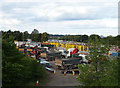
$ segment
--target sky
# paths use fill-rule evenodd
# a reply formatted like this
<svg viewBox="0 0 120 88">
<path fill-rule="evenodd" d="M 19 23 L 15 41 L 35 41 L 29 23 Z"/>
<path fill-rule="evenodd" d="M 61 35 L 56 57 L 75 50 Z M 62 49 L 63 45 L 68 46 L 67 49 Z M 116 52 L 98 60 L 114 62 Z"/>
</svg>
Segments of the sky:
<svg viewBox="0 0 120 88">
<path fill-rule="evenodd" d="M 118 35 L 118 1 L 120 0 L 0 0 L 1 1 L 0 10 L 0 30 L 7 31 L 10 29 L 13 31 L 18 31 L 18 30 L 22 32 L 27 31 L 30 33 L 35 29 L 36 29 L 41 33 L 46 32 L 50 34 L 75 34 L 73 35 L 80 34 L 82 35 L 87 34 L 87 35 L 96 34 L 105 36 L 109 36 L 110 35 L 114 36 Z"/>
</svg>

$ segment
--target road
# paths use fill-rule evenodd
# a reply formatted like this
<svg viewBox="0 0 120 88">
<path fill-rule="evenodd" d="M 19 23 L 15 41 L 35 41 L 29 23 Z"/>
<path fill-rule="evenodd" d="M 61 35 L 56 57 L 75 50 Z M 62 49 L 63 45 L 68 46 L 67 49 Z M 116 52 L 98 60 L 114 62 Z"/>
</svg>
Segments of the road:
<svg viewBox="0 0 120 88">
<path fill-rule="evenodd" d="M 78 75 L 67 74 L 65 75 L 61 73 L 61 71 L 56 69 L 56 73 L 55 74 L 50 72 L 48 72 L 49 74 L 49 78 L 50 76 L 48 83 L 47 82 L 46 86 L 77 86 L 81 84 L 79 82 L 76 78 Z"/>
</svg>

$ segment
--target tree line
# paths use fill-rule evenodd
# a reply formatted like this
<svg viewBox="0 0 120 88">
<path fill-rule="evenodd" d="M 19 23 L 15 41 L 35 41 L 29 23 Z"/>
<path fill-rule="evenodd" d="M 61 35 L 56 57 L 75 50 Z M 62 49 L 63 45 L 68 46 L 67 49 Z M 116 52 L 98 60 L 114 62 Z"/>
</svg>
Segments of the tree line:
<svg viewBox="0 0 120 88">
<path fill-rule="evenodd" d="M 16 38 L 13 40 L 22 41 L 27 41 L 27 39 L 31 39 L 32 41 L 39 42 L 47 41 L 49 36 L 50 35 L 46 32 L 42 33 L 38 33 L 40 32 L 36 29 L 34 29 L 31 34 L 29 33 L 28 32 L 28 31 L 23 32 L 17 31 L 12 31 L 10 30 L 6 31 L 2 31 L 2 38 L 5 39 L 11 37 L 9 36 L 13 36 Z"/>
<path fill-rule="evenodd" d="M 119 42 L 120 38 L 120 35 L 115 36 L 111 36 L 111 35 L 106 37 L 100 36 L 96 34 L 91 34 L 90 36 L 86 35 L 55 35 L 49 34 L 46 32 L 42 33 L 38 33 L 40 32 L 36 29 L 35 29 L 31 32 L 33 33 L 28 33 L 28 31 L 23 32 L 17 31 L 13 31 L 9 30 L 7 31 L 2 31 L 3 39 L 5 39 L 12 35 L 13 36 L 15 37 L 15 40 L 22 41 L 26 41 L 27 39 L 31 39 L 32 41 L 39 42 L 47 41 L 49 39 L 55 39 L 59 40 L 72 41 L 87 43 L 88 43 L 90 39 L 95 40 L 96 37 L 101 40 L 103 41 L 100 41 L 104 44 L 108 43 L 110 45 L 115 45 L 119 46 L 120 44 L 120 40 Z"/>
<path fill-rule="evenodd" d="M 111 36 L 111 35 L 106 37 L 102 37 L 96 34 L 91 34 L 90 36 L 86 35 L 66 35 L 59 38 L 60 39 L 68 41 L 74 41 L 88 43 L 89 41 L 89 40 L 93 39 L 91 40 L 95 40 L 96 37 L 101 40 L 103 40 L 101 42 L 105 44 L 108 43 L 111 45 L 116 45 L 120 44 L 120 40 L 119 42 L 120 38 L 120 35 L 114 36 L 116 37 Z"/>
</svg>

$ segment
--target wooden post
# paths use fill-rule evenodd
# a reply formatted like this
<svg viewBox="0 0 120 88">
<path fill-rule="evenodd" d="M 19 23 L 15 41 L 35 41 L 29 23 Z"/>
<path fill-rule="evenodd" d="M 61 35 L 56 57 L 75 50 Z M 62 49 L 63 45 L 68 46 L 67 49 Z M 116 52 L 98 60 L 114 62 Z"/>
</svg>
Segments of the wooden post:
<svg viewBox="0 0 120 88">
<path fill-rule="evenodd" d="M 55 69 L 54 71 L 54 75 L 56 73 Z"/>
</svg>

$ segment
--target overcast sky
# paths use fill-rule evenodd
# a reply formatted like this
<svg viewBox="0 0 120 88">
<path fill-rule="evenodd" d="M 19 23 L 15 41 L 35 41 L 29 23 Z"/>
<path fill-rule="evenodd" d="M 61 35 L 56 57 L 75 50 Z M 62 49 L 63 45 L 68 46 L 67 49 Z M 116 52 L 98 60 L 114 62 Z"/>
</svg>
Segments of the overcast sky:
<svg viewBox="0 0 120 88">
<path fill-rule="evenodd" d="M 0 29 L 6 31 L 10 29 L 13 31 L 18 30 L 24 32 L 22 31 L 27 31 L 30 33 L 35 29 L 39 30 L 40 33 L 45 32 L 47 32 L 51 34 L 85 34 L 89 35 L 94 34 L 102 35 L 106 36 L 111 35 L 115 36 L 118 35 L 118 1 L 120 0 L 0 0 L 1 1 L 0 18 Z"/>
</svg>

